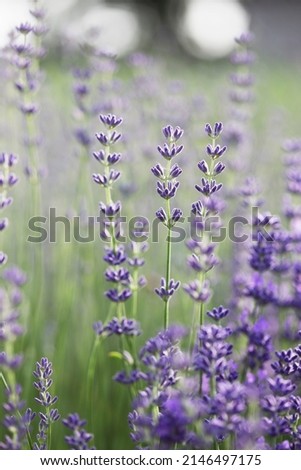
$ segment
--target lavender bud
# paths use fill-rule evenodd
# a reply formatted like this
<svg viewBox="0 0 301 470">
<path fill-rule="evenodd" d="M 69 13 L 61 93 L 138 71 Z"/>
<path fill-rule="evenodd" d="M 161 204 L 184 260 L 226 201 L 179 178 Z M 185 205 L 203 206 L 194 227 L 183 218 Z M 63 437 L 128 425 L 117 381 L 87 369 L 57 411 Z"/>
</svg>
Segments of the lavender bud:
<svg viewBox="0 0 301 470">
<path fill-rule="evenodd" d="M 206 196 L 208 197 L 209 196 L 220 190 L 222 187 L 222 183 L 217 184 L 215 180 L 212 180 L 210 181 L 204 178 L 202 178 L 201 183 L 202 181 L 202 186 L 198 185 L 195 185 L 195 188 L 200 192 Z"/>
<path fill-rule="evenodd" d="M 229 310 L 225 308 L 221 305 L 220 307 L 214 308 L 210 311 L 207 311 L 207 315 L 211 318 L 218 322 L 219 321 L 227 316 L 229 312 Z"/>
<path fill-rule="evenodd" d="M 7 261 L 7 255 L 4 253 L 0 251 L 0 265 L 4 265 Z"/>
<path fill-rule="evenodd" d="M 192 204 L 192 208 L 191 211 L 192 213 L 201 217 L 203 217 L 205 215 L 204 212 L 204 207 L 201 201 L 200 200 Z"/>
<path fill-rule="evenodd" d="M 98 162 L 103 163 L 104 163 L 106 158 L 106 154 L 104 150 L 99 150 L 101 151 L 95 152 L 97 151 L 93 152 L 93 155 Z"/>
</svg>

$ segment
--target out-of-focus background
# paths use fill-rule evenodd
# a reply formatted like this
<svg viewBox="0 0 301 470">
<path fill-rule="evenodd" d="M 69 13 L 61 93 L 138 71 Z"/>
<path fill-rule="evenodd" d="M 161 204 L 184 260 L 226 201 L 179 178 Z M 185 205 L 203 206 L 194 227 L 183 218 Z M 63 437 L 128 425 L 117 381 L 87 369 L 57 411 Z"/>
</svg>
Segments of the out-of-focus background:
<svg viewBox="0 0 301 470">
<path fill-rule="evenodd" d="M 236 34 L 250 26 L 256 35 L 257 43 L 263 57 L 268 57 L 275 60 L 296 61 L 300 60 L 301 51 L 300 47 L 301 35 L 299 20 L 301 15 L 301 2 L 296 0 L 125 0 L 53 0 L 46 3 L 50 27 L 49 41 L 58 47 L 61 41 L 71 39 L 80 42 L 91 29 L 99 30 L 97 40 L 101 42 L 102 46 L 110 48 L 121 56 L 142 48 L 152 51 L 172 47 L 171 51 L 209 59 L 220 58 L 228 54 Z M 27 0 L 0 1 L 0 45 L 4 44 L 9 31 L 18 22 L 28 18 Z"/>
</svg>

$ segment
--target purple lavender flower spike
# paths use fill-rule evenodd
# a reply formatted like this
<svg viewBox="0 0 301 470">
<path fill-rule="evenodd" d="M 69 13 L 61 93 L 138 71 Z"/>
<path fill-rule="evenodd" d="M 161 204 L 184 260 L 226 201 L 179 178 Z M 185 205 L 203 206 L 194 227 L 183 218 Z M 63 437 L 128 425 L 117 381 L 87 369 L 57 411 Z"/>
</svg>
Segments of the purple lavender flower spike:
<svg viewBox="0 0 301 470">
<path fill-rule="evenodd" d="M 157 183 L 157 191 L 159 195 L 163 198 L 167 200 L 173 198 L 175 195 L 180 184 L 179 182 L 175 182 L 161 183 L 159 180 Z"/>
<path fill-rule="evenodd" d="M 123 122 L 123 119 L 121 118 L 116 117 L 116 116 L 111 114 L 105 115 L 102 114 L 99 116 L 101 121 L 104 125 L 110 129 L 116 128 L 118 126 Z"/>
<path fill-rule="evenodd" d="M 223 130 L 223 124 L 220 122 L 216 122 L 213 128 L 212 127 L 208 122 L 205 126 L 205 130 L 209 137 L 215 139 L 218 137 L 219 137 Z"/>
<path fill-rule="evenodd" d="M 218 158 L 222 157 L 227 150 L 227 147 L 225 146 L 221 147 L 220 145 L 216 145 L 214 148 L 212 145 L 208 144 L 206 149 L 207 151 L 208 156 L 212 158 L 214 160 Z"/>
</svg>

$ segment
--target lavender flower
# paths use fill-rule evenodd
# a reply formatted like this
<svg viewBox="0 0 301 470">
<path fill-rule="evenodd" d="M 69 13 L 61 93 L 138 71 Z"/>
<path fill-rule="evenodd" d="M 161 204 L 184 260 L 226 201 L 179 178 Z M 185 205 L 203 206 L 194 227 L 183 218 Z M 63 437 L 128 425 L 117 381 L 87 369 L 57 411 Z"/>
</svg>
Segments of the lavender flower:
<svg viewBox="0 0 301 470">
<path fill-rule="evenodd" d="M 122 155 L 115 153 L 111 153 L 111 146 L 115 144 L 121 138 L 121 134 L 113 130 L 122 123 L 123 119 L 111 114 L 106 115 L 101 114 L 100 119 L 107 129 L 107 133 L 100 133 L 96 134 L 97 140 L 101 143 L 104 148 L 94 153 L 94 157 L 104 168 L 104 174 L 93 174 L 94 181 L 105 189 L 106 198 L 105 202 L 100 201 L 100 211 L 106 217 L 103 222 L 104 230 L 101 232 L 105 240 L 109 241 L 110 247 L 106 249 L 106 253 L 104 259 L 109 265 L 117 267 L 126 261 L 127 257 L 122 246 L 117 243 L 119 238 L 118 217 L 121 211 L 121 201 L 113 202 L 111 193 L 113 185 L 121 175 L 121 172 L 109 168 L 120 160 Z M 107 269 L 105 276 L 107 281 L 117 284 L 116 288 L 107 290 L 105 294 L 108 299 L 117 305 L 122 304 L 128 300 L 132 295 L 131 284 L 131 277 L 129 271 L 125 268 Z"/>
</svg>

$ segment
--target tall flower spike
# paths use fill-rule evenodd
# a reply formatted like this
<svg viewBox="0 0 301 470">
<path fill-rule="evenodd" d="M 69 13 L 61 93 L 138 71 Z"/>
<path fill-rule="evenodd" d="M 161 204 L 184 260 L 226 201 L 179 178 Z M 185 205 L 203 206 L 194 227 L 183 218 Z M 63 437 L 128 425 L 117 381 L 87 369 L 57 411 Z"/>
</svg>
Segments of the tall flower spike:
<svg viewBox="0 0 301 470">
<path fill-rule="evenodd" d="M 217 121 L 213 126 L 208 123 L 205 126 L 205 131 L 211 139 L 211 143 L 206 146 L 206 153 L 208 161 L 204 159 L 198 163 L 199 170 L 205 175 L 201 179 L 201 183 L 195 186 L 197 190 L 202 194 L 203 198 L 197 201 L 192 204 L 191 212 L 193 216 L 192 222 L 193 234 L 192 239 L 187 242 L 187 246 L 192 253 L 187 259 L 188 264 L 197 274 L 197 278 L 193 281 L 184 285 L 183 288 L 193 300 L 199 304 L 198 310 L 199 322 L 202 325 L 204 321 L 204 305 L 209 300 L 211 293 L 209 280 L 206 277 L 207 272 L 213 268 L 219 261 L 214 254 L 215 245 L 211 242 L 212 231 L 214 228 L 212 224 L 206 222 L 208 217 L 212 215 L 217 216 L 220 210 L 220 205 L 217 199 L 214 198 L 215 194 L 222 188 L 222 184 L 217 182 L 214 178 L 220 175 L 226 166 L 220 161 L 216 164 L 216 160 L 222 158 L 228 148 L 225 146 L 216 145 L 216 141 L 223 132 L 223 124 Z M 210 230 L 208 233 L 208 226 Z"/>
<path fill-rule="evenodd" d="M 167 162 L 165 169 L 158 162 L 151 170 L 155 177 L 159 179 L 157 182 L 157 194 L 166 201 L 165 208 L 160 208 L 156 213 L 157 218 L 167 227 L 167 248 L 166 271 L 166 277 L 162 278 L 160 288 L 156 288 L 155 291 L 159 297 L 165 302 L 164 311 L 164 328 L 166 329 L 169 324 L 169 303 L 170 299 L 179 286 L 179 282 L 174 281 L 171 277 L 171 228 L 179 221 L 182 216 L 182 211 L 178 208 L 171 209 L 171 205 L 170 200 L 174 198 L 180 183 L 175 179 L 182 173 L 182 169 L 177 164 L 171 165 L 172 159 L 181 153 L 183 149 L 183 145 L 177 145 L 177 143 L 183 135 L 184 131 L 178 126 L 174 128 L 170 125 L 163 128 L 163 134 L 167 141 L 163 146 L 157 146 L 158 151 Z"/>
<path fill-rule="evenodd" d="M 104 167 L 104 174 L 93 174 L 93 180 L 105 189 L 106 202 L 100 201 L 100 212 L 103 229 L 101 233 L 103 239 L 109 243 L 104 259 L 112 268 L 106 270 L 105 276 L 107 281 L 114 283 L 114 288 L 110 289 L 105 292 L 106 297 L 112 302 L 118 305 L 125 302 L 132 296 L 130 272 L 124 266 L 121 270 L 120 265 L 125 262 L 127 258 L 123 246 L 118 244 L 119 232 L 119 218 L 122 207 L 120 201 L 113 202 L 112 197 L 112 190 L 115 183 L 121 175 L 121 172 L 110 168 L 121 160 L 121 154 L 112 152 L 112 148 L 121 138 L 123 135 L 115 130 L 123 122 L 123 118 L 110 114 L 106 115 L 102 114 L 99 116 L 101 123 L 106 127 L 106 132 L 101 132 L 96 134 L 97 139 L 104 148 L 93 153 L 96 160 Z M 120 307 L 118 306 L 117 309 L 120 316 Z"/>
</svg>

